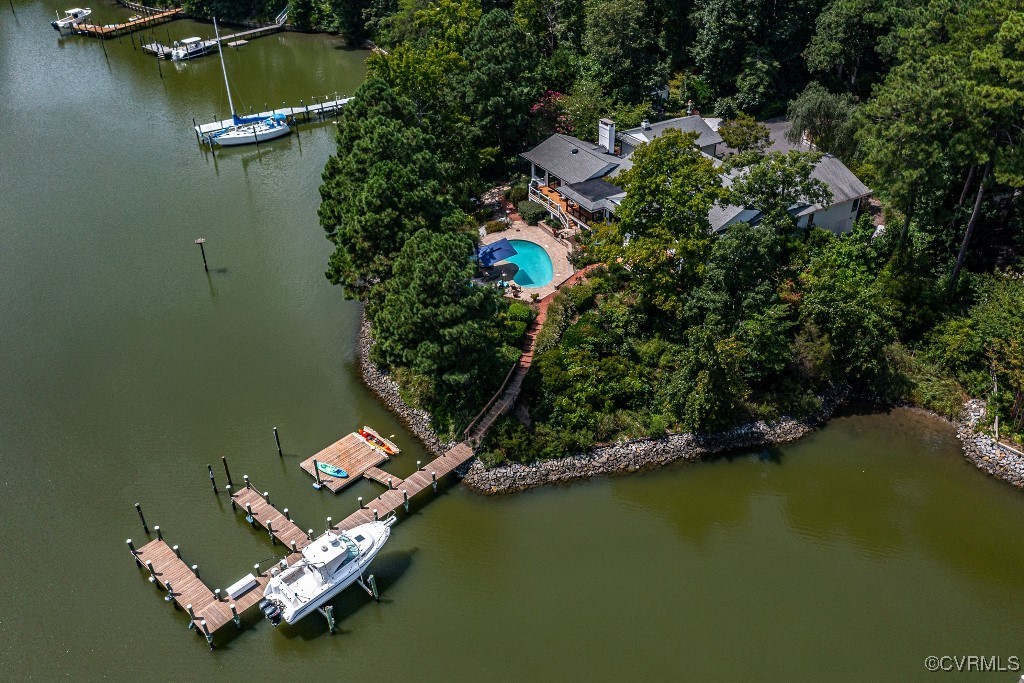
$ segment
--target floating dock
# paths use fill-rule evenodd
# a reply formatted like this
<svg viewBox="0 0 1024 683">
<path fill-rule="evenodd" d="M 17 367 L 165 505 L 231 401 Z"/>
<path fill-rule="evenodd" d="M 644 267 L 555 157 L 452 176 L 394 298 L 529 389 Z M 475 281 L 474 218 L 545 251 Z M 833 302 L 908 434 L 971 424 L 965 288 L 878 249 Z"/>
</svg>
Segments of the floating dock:
<svg viewBox="0 0 1024 683">
<path fill-rule="evenodd" d="M 371 469 L 381 472 L 375 467 L 389 460 L 390 456 L 384 449 L 374 446 L 357 432 L 353 432 L 300 463 L 300 467 L 312 477 L 318 486 L 323 486 L 336 493 L 361 477 Z M 333 477 L 317 468 L 317 463 L 321 463 L 342 469 L 347 473 L 348 477 Z M 391 449 L 393 454 L 397 454 L 400 450 L 391 442 L 371 431 Z"/>
</svg>

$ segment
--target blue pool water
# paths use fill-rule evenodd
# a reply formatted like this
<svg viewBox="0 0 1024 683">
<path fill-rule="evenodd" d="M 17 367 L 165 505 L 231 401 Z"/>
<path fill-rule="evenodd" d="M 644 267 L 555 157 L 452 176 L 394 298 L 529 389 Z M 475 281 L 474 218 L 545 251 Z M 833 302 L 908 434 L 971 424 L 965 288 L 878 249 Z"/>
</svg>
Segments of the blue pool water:
<svg viewBox="0 0 1024 683">
<path fill-rule="evenodd" d="M 553 277 L 553 264 L 545 249 L 536 243 L 524 240 L 510 240 L 510 244 L 519 253 L 505 260 L 518 266 L 518 271 L 513 278 L 516 283 L 522 287 L 527 288 L 541 287 L 549 283 Z"/>
</svg>

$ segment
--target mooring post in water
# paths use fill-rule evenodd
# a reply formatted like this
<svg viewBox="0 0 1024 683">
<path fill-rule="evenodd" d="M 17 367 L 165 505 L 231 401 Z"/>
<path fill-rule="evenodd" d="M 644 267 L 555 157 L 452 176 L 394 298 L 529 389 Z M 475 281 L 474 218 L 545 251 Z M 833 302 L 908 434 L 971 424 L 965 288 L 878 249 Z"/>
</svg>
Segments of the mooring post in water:
<svg viewBox="0 0 1024 683">
<path fill-rule="evenodd" d="M 416 463 L 417 467 L 417 471 L 421 471 L 422 469 L 421 465 L 421 461 L 417 460 Z"/>
<path fill-rule="evenodd" d="M 146 559 L 146 566 L 151 575 L 147 579 L 152 583 L 156 583 L 156 575 L 154 567 L 152 561 Z"/>
<path fill-rule="evenodd" d="M 326 519 L 326 529 L 324 530 L 328 531 L 331 529 L 332 523 L 332 518 L 333 517 L 329 516 Z"/>
<path fill-rule="evenodd" d="M 272 524 L 272 520 L 268 519 L 267 522 L 267 530 L 272 542 L 272 545 L 276 545 L 276 539 L 273 532 Z"/>
<path fill-rule="evenodd" d="M 313 529 L 308 529 L 307 534 L 308 539 L 311 540 L 313 539 Z"/>
<path fill-rule="evenodd" d="M 128 538 L 130 539 L 126 539 L 126 542 L 129 548 L 129 549 L 133 556 L 137 553 L 136 552 L 132 539 Z"/>
<path fill-rule="evenodd" d="M 237 628 L 241 628 L 241 621 L 239 613 L 237 611 L 236 606 L 233 602 L 231 605 L 230 603 L 230 608 L 232 615 L 233 620 Z"/>
<path fill-rule="evenodd" d="M 269 504 L 269 492 L 265 491 L 264 493 L 263 491 L 263 497 L 266 503 Z"/>
<path fill-rule="evenodd" d="M 273 427 L 273 431 L 279 457 L 283 457 L 283 453 L 280 441 L 277 427 Z"/>
<path fill-rule="evenodd" d="M 193 621 L 196 617 L 194 612 L 193 605 L 190 603 L 186 605 L 186 610 Z M 192 628 L 192 624 L 190 622 L 189 628 Z"/>
<path fill-rule="evenodd" d="M 389 491 L 394 489 L 393 488 L 393 482 L 392 477 L 388 477 L 387 483 L 388 489 Z"/>
<path fill-rule="evenodd" d="M 208 272 L 208 267 L 207 260 L 205 254 L 205 250 L 204 246 L 206 239 L 201 237 L 196 239 L 195 242 L 200 248 L 201 253 L 205 272 Z"/>
<path fill-rule="evenodd" d="M 168 602 L 173 602 L 173 591 L 171 583 L 167 582 L 165 586 L 167 594 L 163 599 Z"/>
<path fill-rule="evenodd" d="M 135 503 L 135 507 L 137 511 L 139 517 L 142 523 L 143 528 L 146 533 L 149 534 L 149 529 L 146 522 L 143 512 L 139 503 Z"/>
<path fill-rule="evenodd" d="M 232 488 L 231 484 L 227 484 L 225 488 L 226 491 L 229 496 L 229 500 L 233 511 L 237 510 L 236 504 L 232 494 Z"/>
<path fill-rule="evenodd" d="M 296 541 L 292 540 L 290 543 L 290 548 L 293 553 L 297 552 L 297 546 Z"/>
<path fill-rule="evenodd" d="M 132 43 L 133 51 L 135 51 L 136 47 L 134 39 L 133 32 L 129 31 L 128 33 L 130 37 Z"/>
<path fill-rule="evenodd" d="M 431 471 L 432 483 L 432 487 L 434 492 L 436 493 L 437 491 L 437 481 L 436 472 Z"/>
<path fill-rule="evenodd" d="M 200 623 L 202 629 L 205 637 L 211 650 L 214 650 L 213 637 L 208 628 L 207 623 L 204 618 Z"/>
<path fill-rule="evenodd" d="M 314 489 L 319 490 L 322 486 L 319 470 L 319 465 L 318 461 L 314 457 L 313 461 L 313 471 L 315 478 L 315 482 L 313 485 Z"/>
<path fill-rule="evenodd" d="M 361 510 L 363 509 L 363 499 L 361 496 L 357 498 L 358 505 L 358 509 Z"/>
<path fill-rule="evenodd" d="M 181 559 L 181 554 L 180 549 L 178 545 L 173 545 L 172 549 L 178 559 Z"/>
<path fill-rule="evenodd" d="M 409 511 L 409 495 L 406 489 L 402 489 L 403 499 L 403 505 L 406 513 L 410 512 Z"/>
<path fill-rule="evenodd" d="M 233 484 L 226 459 L 226 457 L 222 456 L 222 461 L 226 476 L 227 482 L 229 486 Z"/>
<path fill-rule="evenodd" d="M 372 592 L 372 596 L 375 601 L 379 603 L 379 594 L 375 580 L 375 576 L 371 574 L 368 579 L 369 584 Z"/>
<path fill-rule="evenodd" d="M 212 468 L 213 467 L 208 463 L 208 469 L 209 477 L 214 494 L 218 494 L 219 492 L 216 485 Z"/>
<path fill-rule="evenodd" d="M 244 483 L 244 487 L 247 489 L 251 488 L 251 486 L 249 478 L 247 474 L 244 474 L 243 477 Z"/>
<path fill-rule="evenodd" d="M 154 531 L 156 532 L 158 540 L 163 540 L 161 529 L 159 525 L 155 526 L 154 527 Z"/>
<path fill-rule="evenodd" d="M 378 510 L 376 509 L 372 509 L 373 517 L 374 521 L 378 521 Z"/>
<path fill-rule="evenodd" d="M 286 519 L 286 520 L 291 521 L 289 510 L 288 508 L 284 508 L 283 513 Z"/>
<path fill-rule="evenodd" d="M 215 600 L 217 603 L 221 602 L 221 590 L 222 589 L 218 588 L 214 590 Z"/>
<path fill-rule="evenodd" d="M 100 35 L 101 43 L 105 57 L 106 58 L 108 58 L 107 52 L 105 46 L 106 36 L 101 33 Z"/>
</svg>

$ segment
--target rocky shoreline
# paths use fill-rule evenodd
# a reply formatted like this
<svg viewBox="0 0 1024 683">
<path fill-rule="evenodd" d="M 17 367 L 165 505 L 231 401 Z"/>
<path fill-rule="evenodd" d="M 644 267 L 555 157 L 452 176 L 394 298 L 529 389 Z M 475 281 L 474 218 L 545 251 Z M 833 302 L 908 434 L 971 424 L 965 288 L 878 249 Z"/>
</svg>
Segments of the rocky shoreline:
<svg viewBox="0 0 1024 683">
<path fill-rule="evenodd" d="M 373 342 L 370 324 L 363 311 L 360 316 L 360 322 L 358 342 L 358 359 L 362 381 L 392 413 L 398 416 L 405 426 L 416 435 L 428 452 L 435 456 L 439 456 L 456 444 L 442 442 L 431 426 L 431 416 L 425 411 L 409 407 L 401 397 L 397 382 L 387 373 L 382 371 L 370 358 L 369 352 Z"/>
<path fill-rule="evenodd" d="M 965 404 L 961 420 L 957 426 L 957 435 L 963 445 L 964 456 L 976 466 L 990 475 L 1019 488 L 1024 488 L 1024 456 L 1008 447 L 997 443 L 995 439 L 984 433 L 976 431 L 976 426 L 986 413 L 985 401 L 974 399 Z"/>
<path fill-rule="evenodd" d="M 529 464 L 510 463 L 487 469 L 477 458 L 456 471 L 470 489 L 487 494 L 512 493 L 553 483 L 566 482 L 602 475 L 629 473 L 659 467 L 678 460 L 690 461 L 726 451 L 784 443 L 797 440 L 827 421 L 847 396 L 846 389 L 835 389 L 822 396 L 822 408 L 807 420 L 801 421 L 786 417 L 770 422 L 759 421 L 747 423 L 719 433 L 704 435 L 688 433 L 618 442 L 573 455 Z M 427 412 L 410 407 L 404 402 L 394 379 L 375 365 L 369 358 L 372 336 L 369 322 L 362 315 L 359 332 L 358 349 L 360 372 L 363 382 L 417 437 L 431 454 L 438 456 L 456 444 L 442 442 L 431 426 L 431 418 Z M 977 424 L 985 414 L 985 402 L 971 399 L 965 406 L 961 420 L 957 425 L 957 435 L 963 445 L 964 457 L 989 474 L 1020 488 L 1024 488 L 1024 456 L 996 443 L 992 437 L 976 430 Z"/>
<path fill-rule="evenodd" d="M 688 433 L 618 442 L 567 457 L 548 460 L 526 465 L 511 463 L 488 469 L 478 460 L 474 461 L 463 481 L 470 488 L 486 494 L 511 493 L 557 482 L 566 482 L 601 475 L 628 473 L 659 467 L 678 460 L 693 461 L 712 454 L 738 449 L 790 442 L 799 439 L 828 419 L 846 397 L 845 389 L 835 389 L 822 396 L 822 408 L 808 420 L 800 421 L 787 417 L 771 422 L 758 421 L 747 423 L 719 433 L 703 435 Z"/>
</svg>

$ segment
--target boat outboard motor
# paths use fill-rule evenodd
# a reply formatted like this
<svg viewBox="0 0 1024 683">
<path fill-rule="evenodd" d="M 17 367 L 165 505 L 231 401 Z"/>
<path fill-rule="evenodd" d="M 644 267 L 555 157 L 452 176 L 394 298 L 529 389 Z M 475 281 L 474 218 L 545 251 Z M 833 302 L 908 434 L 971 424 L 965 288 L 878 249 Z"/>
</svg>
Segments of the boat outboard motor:
<svg viewBox="0 0 1024 683">
<path fill-rule="evenodd" d="M 260 609 L 266 617 L 275 627 L 279 625 L 282 619 L 282 611 L 279 605 L 274 601 L 268 599 L 264 599 L 259 602 L 259 607 Z"/>
</svg>

